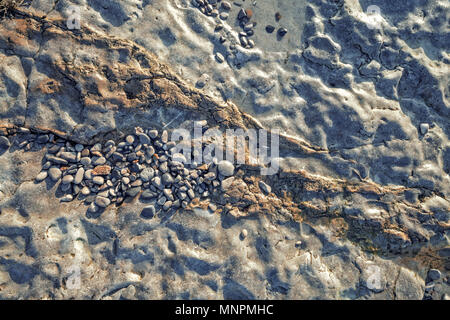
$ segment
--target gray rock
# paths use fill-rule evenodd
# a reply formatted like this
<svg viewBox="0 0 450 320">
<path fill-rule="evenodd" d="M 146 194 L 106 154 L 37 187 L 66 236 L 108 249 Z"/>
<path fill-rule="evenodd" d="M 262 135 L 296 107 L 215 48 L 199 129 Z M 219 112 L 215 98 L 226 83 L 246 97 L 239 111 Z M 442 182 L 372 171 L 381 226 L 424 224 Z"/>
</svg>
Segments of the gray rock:
<svg viewBox="0 0 450 320">
<path fill-rule="evenodd" d="M 134 197 L 141 191 L 141 187 L 137 186 L 138 187 L 134 187 L 127 190 L 126 193 L 129 197 Z"/>
<path fill-rule="evenodd" d="M 268 185 L 263 181 L 259 181 L 259 187 L 263 192 L 267 194 L 271 193 L 271 187 Z"/>
<path fill-rule="evenodd" d="M 165 202 L 163 206 L 163 210 L 167 211 L 169 209 L 172 207 L 172 201 L 169 200 Z"/>
<path fill-rule="evenodd" d="M 428 272 L 428 276 L 430 280 L 435 281 L 439 279 L 440 279 L 441 275 L 441 272 L 439 270 L 435 269 L 430 269 Z"/>
<path fill-rule="evenodd" d="M 151 141 L 149 137 L 150 136 L 148 136 L 144 133 L 138 133 L 137 135 L 139 138 L 141 144 L 147 144 L 147 145 L 151 143 Z"/>
<path fill-rule="evenodd" d="M 152 168 L 144 168 L 140 173 L 140 179 L 141 177 L 142 181 L 147 182 L 151 180 L 154 176 L 154 169 Z"/>
<path fill-rule="evenodd" d="M 142 211 L 141 212 L 141 216 L 144 218 L 149 219 L 153 218 L 156 212 L 156 210 L 154 206 L 153 205 L 149 205 L 149 206 L 144 207 Z"/>
<path fill-rule="evenodd" d="M 80 152 L 84 150 L 84 146 L 81 144 L 76 144 L 75 147 L 74 147 L 77 152 Z"/>
<path fill-rule="evenodd" d="M 92 159 L 92 163 L 94 166 L 103 165 L 106 163 L 106 158 L 104 157 L 93 157 Z"/>
<path fill-rule="evenodd" d="M 68 194 L 64 196 L 63 196 L 60 201 L 63 202 L 69 202 L 73 200 L 73 195 L 69 194 Z"/>
<path fill-rule="evenodd" d="M 36 177 L 36 181 L 39 182 L 40 182 L 46 179 L 48 175 L 48 172 L 46 171 L 41 171 Z"/>
<path fill-rule="evenodd" d="M 88 157 L 83 157 L 80 159 L 80 163 L 85 166 L 89 166 L 91 163 L 91 159 Z"/>
<path fill-rule="evenodd" d="M 424 135 L 428 132 L 429 128 L 429 124 L 427 123 L 421 123 L 420 126 L 420 130 L 422 135 Z"/>
<path fill-rule="evenodd" d="M 141 198 L 146 199 L 151 199 L 156 197 L 157 195 L 153 192 L 152 191 L 147 189 L 148 190 L 143 191 L 141 195 Z"/>
<path fill-rule="evenodd" d="M 162 181 L 165 185 L 169 185 L 173 183 L 174 180 L 171 174 L 169 173 L 164 173 L 162 176 Z"/>
<path fill-rule="evenodd" d="M 61 178 L 62 174 L 61 170 L 60 169 L 55 167 L 51 167 L 48 172 L 48 173 L 50 177 L 53 181 L 57 181 Z"/>
<path fill-rule="evenodd" d="M 157 176 L 158 177 L 156 177 L 152 180 L 152 184 L 157 188 L 161 190 L 165 188 L 164 187 L 161 181 L 161 178 Z"/>
<path fill-rule="evenodd" d="M 3 152 L 10 148 L 10 143 L 8 138 L 4 136 L 0 136 L 0 152 Z"/>
<path fill-rule="evenodd" d="M 65 175 L 62 179 L 62 183 L 65 184 L 69 184 L 73 182 L 74 178 L 72 175 Z"/>
<path fill-rule="evenodd" d="M 60 154 L 60 158 L 64 159 L 70 162 L 76 162 L 77 157 L 76 153 L 72 152 L 61 152 Z"/>
<path fill-rule="evenodd" d="M 156 130 L 150 130 L 148 133 L 148 134 L 150 137 L 150 138 L 154 139 L 158 137 L 158 131 Z"/>
<path fill-rule="evenodd" d="M 95 204 L 98 206 L 102 208 L 106 208 L 111 202 L 109 198 L 104 197 L 100 196 L 96 196 L 95 200 Z"/>
<path fill-rule="evenodd" d="M 63 165 L 67 165 L 68 163 L 68 161 L 59 157 L 58 157 L 51 155 L 47 154 L 46 156 L 47 160 L 48 160 L 54 163 Z"/>
<path fill-rule="evenodd" d="M 231 10 L 231 5 L 228 1 L 224 1 L 221 3 L 221 7 L 225 10 Z"/>
<path fill-rule="evenodd" d="M 85 171 L 83 167 L 80 167 L 77 171 L 77 172 L 74 179 L 74 184 L 78 185 L 79 184 L 81 183 L 84 177 L 84 175 Z"/>
<path fill-rule="evenodd" d="M 234 165 L 230 162 L 226 160 L 223 160 L 218 163 L 218 168 L 219 172 L 222 176 L 227 177 L 232 176 L 234 173 Z"/>
<path fill-rule="evenodd" d="M 104 183 L 104 178 L 100 176 L 94 176 L 93 179 L 92 179 L 95 184 L 99 185 L 103 185 Z"/>
</svg>

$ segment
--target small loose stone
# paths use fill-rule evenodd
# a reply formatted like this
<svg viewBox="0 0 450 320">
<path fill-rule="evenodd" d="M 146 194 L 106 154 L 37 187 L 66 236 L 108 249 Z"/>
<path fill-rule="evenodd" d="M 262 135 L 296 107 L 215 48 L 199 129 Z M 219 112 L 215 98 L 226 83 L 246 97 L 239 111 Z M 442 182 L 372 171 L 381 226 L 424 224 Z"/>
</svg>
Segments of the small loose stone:
<svg viewBox="0 0 450 320">
<path fill-rule="evenodd" d="M 7 150 L 10 146 L 10 143 L 8 138 L 4 136 L 0 136 L 0 153 L 2 149 L 3 150 Z"/>
<path fill-rule="evenodd" d="M 111 202 L 108 198 L 100 196 L 97 196 L 95 199 L 95 204 L 100 207 L 102 208 L 106 208 L 110 203 Z"/>
<path fill-rule="evenodd" d="M 100 176 L 96 176 L 93 178 L 93 182 L 98 185 L 103 185 L 104 183 L 104 178 Z"/>
<path fill-rule="evenodd" d="M 427 123 L 421 123 L 420 126 L 420 131 L 422 135 L 424 135 L 428 132 L 429 128 L 429 124 Z"/>
<path fill-rule="evenodd" d="M 220 63 L 223 63 L 224 61 L 225 60 L 223 55 L 219 52 L 218 51 L 215 55 L 216 60 Z"/>
<path fill-rule="evenodd" d="M 273 33 L 273 32 L 275 29 L 275 27 L 271 25 L 267 25 L 265 29 L 267 33 Z"/>
<path fill-rule="evenodd" d="M 144 218 L 149 219 L 153 218 L 156 212 L 156 210 L 154 206 L 153 205 L 149 205 L 149 206 L 143 208 L 143 210 L 141 212 L 141 216 Z"/>
<path fill-rule="evenodd" d="M 74 178 L 72 175 L 67 175 L 63 177 L 62 182 L 64 184 L 69 184 L 73 182 Z"/>
<path fill-rule="evenodd" d="M 280 37 L 284 37 L 287 33 L 288 32 L 286 28 L 281 28 L 278 30 L 278 34 Z"/>
<path fill-rule="evenodd" d="M 74 179 L 74 184 L 78 185 L 79 184 L 81 183 L 84 177 L 85 169 L 81 167 L 80 167 L 77 172 Z"/>
<path fill-rule="evenodd" d="M 163 206 L 163 210 L 167 211 L 169 209 L 172 207 L 172 201 L 168 200 L 170 201 L 166 201 Z"/>
<path fill-rule="evenodd" d="M 134 136 L 130 135 L 128 135 L 125 140 L 127 141 L 125 142 L 129 145 L 132 145 L 133 144 L 135 140 Z"/>
<path fill-rule="evenodd" d="M 156 130 L 150 130 L 148 133 L 149 136 L 153 139 L 157 138 L 158 134 L 158 131 Z"/>
<path fill-rule="evenodd" d="M 98 165 L 92 170 L 92 174 L 95 175 L 103 175 L 101 176 L 109 175 L 112 169 L 111 166 L 107 165 Z"/>
<path fill-rule="evenodd" d="M 271 187 L 268 185 L 263 181 L 259 181 L 259 188 L 264 191 L 267 195 L 268 194 L 271 192 Z"/>
<path fill-rule="evenodd" d="M 219 172 L 221 175 L 226 177 L 231 176 L 234 174 L 234 165 L 230 162 L 226 160 L 223 160 L 218 163 L 218 168 Z"/>
<path fill-rule="evenodd" d="M 48 175 L 47 171 L 43 171 L 39 173 L 36 177 L 36 181 L 39 182 L 40 182 L 46 179 Z"/>
<path fill-rule="evenodd" d="M 60 201 L 63 202 L 69 202 L 73 200 L 73 195 L 69 194 L 68 194 L 64 196 L 63 196 Z"/>
<path fill-rule="evenodd" d="M 61 178 L 62 174 L 61 170 L 60 169 L 55 167 L 51 167 L 48 172 L 48 173 L 50 177 L 53 181 L 57 181 Z"/>
<path fill-rule="evenodd" d="M 221 3 L 221 7 L 225 10 L 231 10 L 231 5 L 228 1 L 224 1 Z"/>
<path fill-rule="evenodd" d="M 89 195 L 90 193 L 90 189 L 86 186 L 81 189 L 81 194 L 85 196 Z"/>
</svg>

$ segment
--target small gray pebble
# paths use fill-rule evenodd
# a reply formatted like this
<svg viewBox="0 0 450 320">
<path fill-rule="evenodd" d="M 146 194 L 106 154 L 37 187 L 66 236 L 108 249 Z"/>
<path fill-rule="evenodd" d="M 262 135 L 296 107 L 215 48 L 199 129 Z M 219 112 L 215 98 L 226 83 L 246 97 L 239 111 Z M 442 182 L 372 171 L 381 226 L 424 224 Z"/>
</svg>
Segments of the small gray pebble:
<svg viewBox="0 0 450 320">
<path fill-rule="evenodd" d="M 61 170 L 60 169 L 55 167 L 51 167 L 48 172 L 48 173 L 50 177 L 53 181 L 57 181 L 61 178 L 62 174 Z"/>
<path fill-rule="evenodd" d="M 153 205 L 149 205 L 149 206 L 143 208 L 142 213 L 141 211 L 141 216 L 144 218 L 150 219 L 153 218 L 156 212 L 156 210 L 154 206 Z"/>
<path fill-rule="evenodd" d="M 98 185 L 103 185 L 104 183 L 104 178 L 100 176 L 97 176 L 93 177 L 93 182 Z"/>
<path fill-rule="evenodd" d="M 100 207 L 105 208 L 109 205 L 111 201 L 108 198 L 100 196 L 97 196 L 95 199 L 95 204 Z"/>
<path fill-rule="evenodd" d="M 71 184 L 69 183 L 73 182 L 74 178 L 72 175 L 67 175 L 62 178 L 62 183 L 65 184 Z"/>
<path fill-rule="evenodd" d="M 43 171 L 39 173 L 36 177 L 36 181 L 39 182 L 43 181 L 48 175 L 47 171 Z"/>
</svg>

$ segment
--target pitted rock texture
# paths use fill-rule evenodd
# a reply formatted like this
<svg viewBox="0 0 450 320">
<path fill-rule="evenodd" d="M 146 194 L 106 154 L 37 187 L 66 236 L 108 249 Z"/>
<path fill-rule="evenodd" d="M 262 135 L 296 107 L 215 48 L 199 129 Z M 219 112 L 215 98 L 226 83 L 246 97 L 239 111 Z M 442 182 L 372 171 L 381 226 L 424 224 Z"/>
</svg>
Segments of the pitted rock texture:
<svg viewBox="0 0 450 320">
<path fill-rule="evenodd" d="M 104 1 L 77 1 L 98 14 L 83 23 L 81 30 L 67 30 L 64 10 L 72 1 L 34 1 L 0 20 L 0 176 L 0 298 L 107 299 L 217 298 L 222 299 L 442 299 L 449 295 L 449 225 L 448 78 L 448 57 L 442 51 L 448 34 L 441 28 L 407 29 L 414 16 L 401 14 L 398 21 L 388 21 L 381 43 L 376 32 L 368 29 L 350 8 L 358 6 L 354 1 L 311 1 L 305 8 L 308 19 L 302 36 L 304 47 L 287 56 L 263 55 L 258 51 L 226 54 L 228 68 L 238 59 L 241 65 L 240 75 L 255 61 L 264 61 L 265 68 L 285 66 L 276 82 L 273 75 L 243 80 L 236 70 L 223 72 L 231 81 L 222 81 L 224 96 L 239 91 L 238 84 L 246 83 L 250 102 L 233 95 L 221 102 L 207 86 L 203 92 L 192 87 L 156 56 L 159 44 L 128 37 L 125 29 L 153 14 L 152 7 L 184 8 L 177 12 L 203 37 L 209 35 L 210 22 L 185 1 L 147 2 L 132 16 L 134 1 L 111 2 L 105 7 Z M 125 138 L 136 126 L 156 129 L 190 126 L 193 120 L 206 120 L 210 128 L 281 128 L 280 153 L 284 165 L 275 176 L 261 176 L 259 166 L 240 166 L 219 191 L 184 208 L 152 213 L 149 204 L 131 196 L 120 205 L 108 205 L 99 215 L 90 215 L 81 201 L 59 202 L 58 185 L 38 182 L 47 146 L 17 133 L 24 130 L 36 135 L 51 134 L 64 140 L 87 145 Z M 445 4 L 426 2 L 425 9 L 431 11 L 426 25 L 440 25 Z M 381 7 L 391 20 L 401 10 L 385 5 Z M 436 39 L 422 50 L 412 49 L 424 38 Z M 420 132 L 420 123 L 432 124 L 424 134 Z M 73 286 L 75 270 L 79 270 L 79 286 Z M 184 37 L 180 27 L 175 35 L 176 39 Z"/>
</svg>

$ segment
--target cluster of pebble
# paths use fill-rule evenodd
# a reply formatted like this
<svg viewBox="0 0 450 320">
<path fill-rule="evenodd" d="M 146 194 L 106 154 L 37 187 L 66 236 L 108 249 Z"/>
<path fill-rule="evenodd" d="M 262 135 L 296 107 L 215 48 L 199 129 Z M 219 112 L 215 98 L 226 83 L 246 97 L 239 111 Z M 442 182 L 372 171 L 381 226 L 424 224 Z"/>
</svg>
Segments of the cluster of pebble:
<svg viewBox="0 0 450 320">
<path fill-rule="evenodd" d="M 277 34 L 279 37 L 283 37 L 287 34 L 288 30 L 286 28 L 282 27 L 280 27 L 277 32 Z M 275 29 L 275 26 L 268 24 L 265 29 L 267 33 L 273 33 Z M 282 17 L 280 13 L 278 12 L 276 13 L 275 14 L 275 18 L 276 22 L 278 22 L 280 21 Z"/>
<path fill-rule="evenodd" d="M 192 2 L 194 6 L 198 8 L 202 13 L 208 16 L 217 17 L 217 16 L 222 20 L 227 20 L 229 16 L 229 12 L 232 8 L 230 3 L 228 1 L 216 0 L 193 0 Z M 238 13 L 237 17 L 239 22 L 239 26 L 243 29 L 239 33 L 239 37 L 240 45 L 245 48 L 252 48 L 256 45 L 253 40 L 248 38 L 254 35 L 254 30 L 252 29 L 256 26 L 256 22 L 249 22 L 254 12 L 250 9 L 245 9 L 241 8 Z M 217 23 L 214 31 L 220 31 L 223 27 L 222 23 Z M 227 39 L 222 35 L 219 40 L 224 43 Z M 238 5 L 237 3 L 234 4 Z"/>
<path fill-rule="evenodd" d="M 41 182 L 48 178 L 55 183 L 60 182 L 60 190 L 64 193 L 60 201 L 69 202 L 78 197 L 89 204 L 89 211 L 96 212 L 101 208 L 105 208 L 112 203 L 122 204 L 125 197 L 134 197 L 141 193 L 141 199 L 154 201 L 155 205 L 148 206 L 144 214 L 153 215 L 157 209 L 169 210 L 170 208 L 185 207 L 195 198 L 204 198 L 209 196 L 211 192 L 215 192 L 225 178 L 233 175 L 235 169 L 233 164 L 228 161 L 214 161 L 208 164 L 186 164 L 186 158 L 183 154 L 177 153 L 176 142 L 170 141 L 168 131 L 147 130 L 137 127 L 134 134 L 126 136 L 125 140 L 118 143 L 112 140 L 90 146 L 76 144 L 51 134 L 30 134 L 18 147 L 30 148 L 33 143 L 48 147 L 44 160 L 42 170 L 36 177 L 36 181 Z M 1 135 L 0 144 L 9 148 L 10 144 L 7 137 Z M 18 132 L 26 133 L 28 129 L 22 127 Z"/>
</svg>

